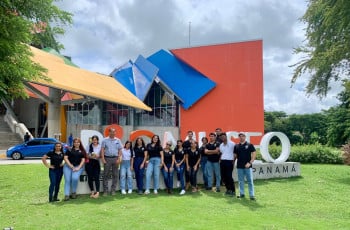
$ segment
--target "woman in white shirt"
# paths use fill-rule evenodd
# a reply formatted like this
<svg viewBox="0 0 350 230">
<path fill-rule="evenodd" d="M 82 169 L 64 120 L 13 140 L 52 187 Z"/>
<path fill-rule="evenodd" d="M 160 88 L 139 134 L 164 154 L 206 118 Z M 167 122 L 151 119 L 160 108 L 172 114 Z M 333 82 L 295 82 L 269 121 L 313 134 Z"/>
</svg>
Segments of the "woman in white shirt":
<svg viewBox="0 0 350 230">
<path fill-rule="evenodd" d="M 126 141 L 126 142 L 123 149 L 122 150 L 122 159 L 120 169 L 120 186 L 121 192 L 122 194 L 126 194 L 126 185 L 127 183 L 128 193 L 131 194 L 132 192 L 132 188 L 133 180 L 132 176 L 133 164 L 133 160 L 134 156 L 130 141 Z"/>
</svg>

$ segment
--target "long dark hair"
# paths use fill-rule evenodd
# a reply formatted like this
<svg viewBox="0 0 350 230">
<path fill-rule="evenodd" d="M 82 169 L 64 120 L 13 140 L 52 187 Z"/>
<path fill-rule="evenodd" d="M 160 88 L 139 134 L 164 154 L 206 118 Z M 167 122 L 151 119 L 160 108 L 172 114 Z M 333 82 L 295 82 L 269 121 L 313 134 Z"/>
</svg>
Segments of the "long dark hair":
<svg viewBox="0 0 350 230">
<path fill-rule="evenodd" d="M 74 149 L 74 143 L 75 141 L 79 141 L 80 145 L 79 144 L 79 149 L 83 154 L 86 159 L 87 157 L 87 153 L 84 147 L 80 138 L 74 138 L 73 141 L 73 148 L 71 149 Z"/>
<path fill-rule="evenodd" d="M 138 143 L 137 145 L 138 140 L 141 140 L 142 144 L 141 143 L 141 147 L 145 148 L 145 143 L 143 139 L 144 138 L 138 137 L 135 142 L 134 145 L 134 147 L 132 148 L 134 148 L 138 147 Z"/>
<path fill-rule="evenodd" d="M 159 135 L 153 135 L 151 139 L 151 145 L 153 142 L 154 137 L 158 137 L 158 139 L 156 143 L 155 142 L 155 146 L 160 147 L 161 147 L 161 143 L 160 140 Z"/>
</svg>

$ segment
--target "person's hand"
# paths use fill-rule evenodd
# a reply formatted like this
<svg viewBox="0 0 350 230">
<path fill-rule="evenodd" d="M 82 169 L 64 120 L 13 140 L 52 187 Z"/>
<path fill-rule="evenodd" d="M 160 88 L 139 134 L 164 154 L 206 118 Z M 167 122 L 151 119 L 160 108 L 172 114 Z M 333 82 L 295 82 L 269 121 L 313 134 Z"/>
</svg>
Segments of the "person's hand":
<svg viewBox="0 0 350 230">
<path fill-rule="evenodd" d="M 140 169 L 143 169 L 144 168 L 144 164 L 143 162 L 140 166 Z"/>
</svg>

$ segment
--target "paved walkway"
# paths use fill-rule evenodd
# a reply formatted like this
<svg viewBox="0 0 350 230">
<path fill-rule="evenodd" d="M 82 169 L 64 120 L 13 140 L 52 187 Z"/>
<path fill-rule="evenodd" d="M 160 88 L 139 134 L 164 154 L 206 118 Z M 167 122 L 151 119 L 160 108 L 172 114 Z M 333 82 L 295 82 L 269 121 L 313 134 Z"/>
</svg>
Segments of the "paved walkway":
<svg viewBox="0 0 350 230">
<path fill-rule="evenodd" d="M 0 165 L 18 164 L 36 164 L 41 163 L 41 159 L 36 158 L 34 159 L 26 158 L 22 160 L 13 160 L 9 158 L 6 157 L 6 150 L 0 150 Z"/>
</svg>

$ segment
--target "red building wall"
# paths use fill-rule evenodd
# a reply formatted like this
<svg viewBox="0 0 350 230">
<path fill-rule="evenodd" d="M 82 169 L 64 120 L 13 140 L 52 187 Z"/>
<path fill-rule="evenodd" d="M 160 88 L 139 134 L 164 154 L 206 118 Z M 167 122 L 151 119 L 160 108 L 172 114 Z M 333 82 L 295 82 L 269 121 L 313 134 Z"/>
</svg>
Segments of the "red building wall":
<svg viewBox="0 0 350 230">
<path fill-rule="evenodd" d="M 218 85 L 200 100 L 187 110 L 181 109 L 180 124 L 180 134 L 183 139 L 189 129 L 197 133 L 203 131 L 208 134 L 218 127 L 222 128 L 225 132 L 229 131 L 258 132 L 264 133 L 263 81 L 262 44 L 262 40 L 244 42 L 214 45 L 170 50 L 174 55 L 214 81 Z M 254 144 L 259 144 L 261 137 L 252 137 L 250 141 Z M 197 86 L 187 86 L 189 90 L 195 90 Z"/>
</svg>

